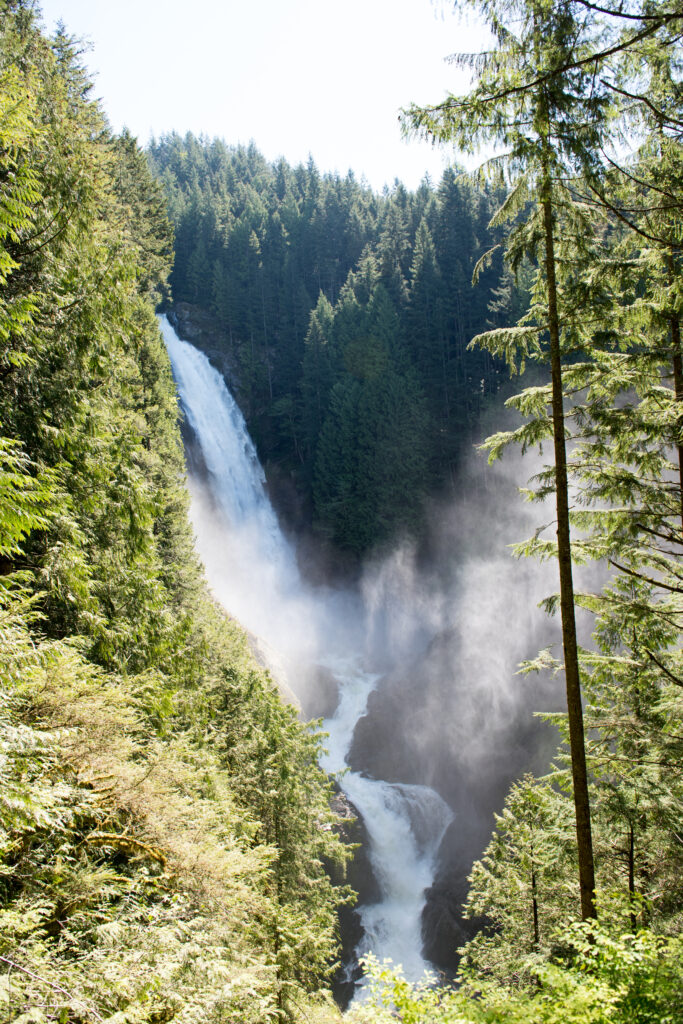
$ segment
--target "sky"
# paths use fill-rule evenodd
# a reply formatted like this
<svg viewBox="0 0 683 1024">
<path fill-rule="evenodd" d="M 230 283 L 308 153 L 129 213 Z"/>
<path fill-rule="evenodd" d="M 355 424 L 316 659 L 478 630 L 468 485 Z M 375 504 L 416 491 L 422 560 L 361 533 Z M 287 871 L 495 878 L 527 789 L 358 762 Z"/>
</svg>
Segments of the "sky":
<svg viewBox="0 0 683 1024">
<path fill-rule="evenodd" d="M 400 108 L 413 102 L 428 105 L 467 88 L 467 78 L 444 60 L 450 53 L 482 49 L 483 32 L 475 23 L 457 18 L 447 0 L 166 0 L 39 0 L 45 26 L 51 32 L 61 18 L 70 33 L 89 42 L 91 49 L 83 55 L 113 130 L 129 129 L 143 146 L 152 137 L 173 131 L 219 137 L 232 144 L 253 142 L 271 162 L 283 155 L 294 166 L 312 156 L 320 171 L 345 173 L 350 169 L 378 191 L 398 178 L 414 190 L 427 172 L 437 183 L 446 164 L 458 158 L 450 148 L 435 149 L 427 141 L 402 139 L 398 118 Z"/>
</svg>

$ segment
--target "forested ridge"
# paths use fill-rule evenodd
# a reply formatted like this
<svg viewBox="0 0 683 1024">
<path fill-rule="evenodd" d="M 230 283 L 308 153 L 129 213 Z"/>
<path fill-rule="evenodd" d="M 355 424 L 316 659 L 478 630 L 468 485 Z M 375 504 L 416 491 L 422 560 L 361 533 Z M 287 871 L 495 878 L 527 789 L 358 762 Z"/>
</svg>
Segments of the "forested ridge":
<svg viewBox="0 0 683 1024">
<path fill-rule="evenodd" d="M 497 44 L 485 58 L 462 57 L 475 73 L 470 95 L 405 111 L 405 127 L 463 147 L 501 142 L 511 155 L 488 163 L 489 182 L 467 183 L 454 172 L 411 196 L 399 185 L 380 198 L 355 181 L 263 161 L 257 151 L 173 136 L 152 145 L 149 160 L 129 135 L 113 135 L 94 101 L 74 41 L 64 32 L 47 37 L 29 0 L 4 0 L 0 15 L 0 1007 L 8 1023 L 337 1021 L 327 989 L 337 954 L 336 907 L 351 894 L 332 883 L 349 857 L 329 782 L 317 765 L 321 739 L 282 699 L 251 653 L 244 633 L 209 597 L 193 550 L 175 391 L 154 311 L 175 301 L 208 308 L 220 326 L 261 454 L 286 466 L 310 496 L 318 528 L 356 553 L 418 524 L 423 497 L 454 473 L 475 428 L 482 396 L 499 388 L 504 365 L 536 364 L 537 382 L 509 401 L 522 425 L 487 442 L 494 458 L 512 443 L 553 453 L 528 495 L 554 499 L 557 519 L 518 551 L 558 561 L 561 590 L 546 603 L 562 617 L 563 650 L 542 652 L 525 670 L 553 668 L 567 679 L 568 715 L 554 716 L 564 740 L 548 776 L 515 782 L 484 855 L 472 870 L 466 912 L 483 926 L 462 952 L 459 986 L 415 988 L 387 965 L 368 965 L 378 990 L 349 1016 L 359 1022 L 676 1024 L 683 1019 L 682 660 L 680 645 L 683 478 L 681 315 L 681 9 L 665 2 L 476 0 Z M 579 592 L 572 566 L 597 559 L 609 572 L 601 592 Z M 573 616 L 578 605 L 593 613 L 592 645 L 578 645 Z"/>
<path fill-rule="evenodd" d="M 491 32 L 493 44 L 488 53 L 454 58 L 473 72 L 470 92 L 429 106 L 412 105 L 403 113 L 405 128 L 473 153 L 491 145 L 499 150 L 478 172 L 507 191 L 493 224 L 507 225 L 503 243 L 508 268 L 532 265 L 529 308 L 516 324 L 482 332 L 470 342 L 505 360 L 514 374 L 533 363 L 543 376 L 506 403 L 520 414 L 519 427 L 492 435 L 484 445 L 495 460 L 511 445 L 544 450 L 547 465 L 525 488 L 530 501 L 553 500 L 554 518 L 516 551 L 556 563 L 560 589 L 544 603 L 561 621 L 562 649 L 544 651 L 521 668 L 526 673 L 551 668 L 565 677 L 567 713 L 555 717 L 564 741 L 546 777 L 526 776 L 512 786 L 488 848 L 472 870 L 465 914 L 487 921 L 462 951 L 460 993 L 418 993 L 395 979 L 393 993 L 406 1020 L 679 1021 L 683 1013 L 681 853 L 683 681 L 681 630 L 683 487 L 681 320 L 681 47 L 683 12 L 677 4 L 535 0 L 472 0 Z M 576 566 L 593 560 L 603 565 L 608 579 L 600 592 L 580 589 Z M 579 644 L 576 609 L 589 610 L 594 627 L 590 645 Z"/>
<path fill-rule="evenodd" d="M 172 300 L 213 314 L 212 355 L 223 356 L 263 464 L 275 464 L 293 480 L 307 507 L 309 524 L 340 547 L 360 554 L 406 530 L 419 530 L 425 497 L 452 485 L 474 439 L 480 439 L 481 413 L 506 377 L 502 361 L 467 345 L 482 329 L 511 323 L 526 304 L 523 273 L 516 282 L 497 255 L 483 268 L 475 289 L 470 279 L 478 261 L 501 237 L 489 224 L 502 190 L 466 181 L 454 168 L 446 170 L 437 188 L 427 180 L 412 194 L 399 182 L 379 196 L 352 176 L 321 175 L 313 162 L 293 168 L 283 160 L 269 165 L 254 147 L 228 147 L 221 141 L 171 135 L 149 145 L 150 162 L 164 187 L 176 239 L 174 267 L 170 277 Z"/>
</svg>

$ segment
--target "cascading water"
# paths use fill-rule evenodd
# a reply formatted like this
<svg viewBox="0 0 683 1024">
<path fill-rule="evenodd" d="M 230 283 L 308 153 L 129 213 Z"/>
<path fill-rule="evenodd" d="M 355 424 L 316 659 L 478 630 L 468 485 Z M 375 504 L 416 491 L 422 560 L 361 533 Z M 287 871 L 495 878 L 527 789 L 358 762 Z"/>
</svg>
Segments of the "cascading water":
<svg viewBox="0 0 683 1024">
<path fill-rule="evenodd" d="M 341 778 L 341 785 L 348 799 L 361 812 L 370 842 L 369 855 L 382 898 L 379 903 L 359 908 L 365 938 L 358 953 L 372 952 L 381 959 L 391 959 L 396 964 L 401 964 L 407 977 L 417 981 L 430 967 L 421 954 L 422 944 L 421 918 L 424 905 L 424 892 L 432 882 L 435 856 L 442 838 L 453 817 L 449 807 L 434 791 L 425 786 L 390 783 L 369 778 L 358 772 L 347 771 Z M 366 713 L 368 698 L 380 676 L 359 671 L 353 664 L 328 663 L 340 685 L 339 705 L 334 716 L 325 720 L 323 727 L 328 734 L 327 753 L 321 760 L 322 766 L 332 775 L 345 769 L 356 723 Z"/>
<path fill-rule="evenodd" d="M 218 597 L 233 615 L 255 634 L 266 634 L 269 620 L 272 628 L 275 619 L 264 619 L 263 593 L 271 594 L 271 603 L 290 609 L 302 587 L 293 551 L 282 534 L 275 514 L 265 492 L 265 477 L 241 413 L 220 375 L 199 350 L 179 339 L 166 317 L 160 317 L 160 325 L 172 366 L 182 410 L 199 444 L 208 476 L 209 488 L 204 488 L 190 474 L 191 512 L 208 579 Z M 277 636 L 268 638 L 277 645 Z M 254 580 L 256 566 L 260 577 Z"/>
<path fill-rule="evenodd" d="M 335 591 L 309 588 L 298 573 L 293 550 L 282 533 L 264 488 L 264 475 L 242 417 L 222 378 L 200 351 L 179 339 L 166 317 L 159 318 L 173 370 L 183 411 L 200 447 L 208 475 L 208 496 L 198 482 L 190 477 L 193 522 L 209 582 L 226 609 L 277 653 L 289 670 L 290 680 L 316 663 L 325 667 L 335 678 L 339 693 L 337 712 L 323 723 L 329 736 L 322 766 L 332 774 L 344 772 L 357 721 L 366 713 L 368 699 L 380 677 L 347 653 L 364 650 L 369 613 L 360 600 Z M 436 852 L 453 815 L 446 803 L 429 787 L 378 781 L 353 770 L 340 775 L 340 785 L 363 819 L 370 840 L 369 856 L 382 898 L 373 905 L 358 908 L 365 935 L 359 954 L 367 952 L 402 965 L 406 976 L 417 981 L 429 966 L 422 955 L 421 922 L 426 890 L 432 883 Z M 339 622 L 355 620 L 344 632 Z"/>
</svg>

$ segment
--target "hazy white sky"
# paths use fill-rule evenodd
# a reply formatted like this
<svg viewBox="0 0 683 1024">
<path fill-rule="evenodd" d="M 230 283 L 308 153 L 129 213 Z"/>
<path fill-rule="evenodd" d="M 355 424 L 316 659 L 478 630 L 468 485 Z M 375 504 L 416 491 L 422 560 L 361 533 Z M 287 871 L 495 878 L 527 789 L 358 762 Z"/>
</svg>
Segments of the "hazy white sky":
<svg viewBox="0 0 683 1024">
<path fill-rule="evenodd" d="M 428 104 L 466 88 L 466 80 L 443 60 L 449 53 L 481 49 L 481 30 L 456 18 L 448 0 L 139 0 L 40 0 L 44 23 L 51 32 L 60 18 L 70 32 L 91 42 L 92 49 L 85 59 L 95 78 L 95 89 L 115 130 L 126 125 L 143 145 L 150 137 L 174 130 L 221 137 L 229 144 L 253 141 L 270 161 L 282 155 L 292 164 L 307 160 L 309 152 L 321 170 L 345 173 L 350 167 L 377 189 L 399 177 L 409 188 L 415 188 L 427 170 L 436 181 L 453 152 L 434 151 L 427 142 L 401 139 L 397 111 L 412 101 Z"/>
</svg>

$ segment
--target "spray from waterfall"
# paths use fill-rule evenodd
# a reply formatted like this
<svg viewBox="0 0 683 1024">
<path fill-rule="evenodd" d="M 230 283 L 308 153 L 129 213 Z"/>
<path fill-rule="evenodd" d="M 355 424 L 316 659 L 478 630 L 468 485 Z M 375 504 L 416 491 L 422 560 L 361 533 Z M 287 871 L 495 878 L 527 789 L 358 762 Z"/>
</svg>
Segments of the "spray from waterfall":
<svg viewBox="0 0 683 1024">
<path fill-rule="evenodd" d="M 460 912 L 471 864 L 486 844 L 511 781 L 527 770 L 545 771 L 557 741 L 554 731 L 534 718 L 533 711 L 563 709 L 562 682 L 545 677 L 522 679 L 515 672 L 520 661 L 560 638 L 559 629 L 536 605 L 557 587 L 555 565 L 513 559 L 509 545 L 530 535 L 545 517 L 552 528 L 553 510 L 521 502 L 516 488 L 540 468 L 539 460 L 513 453 L 492 471 L 478 457 L 461 477 L 459 496 L 433 505 L 427 542 L 406 541 L 367 563 L 355 589 L 310 585 L 298 571 L 295 550 L 282 533 L 265 491 L 263 474 L 240 413 L 221 378 L 202 353 L 178 339 L 165 318 L 161 321 L 184 413 L 201 449 L 204 471 L 189 473 L 197 544 L 212 588 L 224 605 L 266 647 L 269 661 L 302 700 L 323 676 L 337 693 L 336 710 L 328 712 L 323 726 L 329 734 L 324 766 L 331 773 L 344 772 L 339 782 L 366 824 L 371 865 L 380 897 L 368 896 L 359 909 L 364 937 L 358 950 L 402 964 L 409 978 L 418 979 L 430 962 L 450 970 L 457 946 L 466 938 Z"/>
<path fill-rule="evenodd" d="M 166 318 L 160 320 L 184 412 L 201 449 L 207 477 L 206 486 L 191 477 L 192 511 L 198 546 L 212 588 L 227 610 L 262 640 L 283 667 L 292 690 L 320 665 L 333 675 L 339 694 L 337 711 L 323 723 L 330 737 L 323 765 L 331 774 L 341 773 L 340 785 L 365 822 L 370 842 L 369 855 L 381 896 L 374 905 L 359 908 L 365 937 L 359 953 L 368 952 L 401 964 L 409 977 L 417 979 L 430 967 L 422 955 L 422 918 L 426 891 L 432 883 L 439 844 L 454 815 L 439 795 L 424 785 L 393 783 L 346 770 L 356 724 L 366 712 L 368 700 L 380 678 L 370 662 L 373 637 L 367 631 L 379 609 L 366 607 L 362 595 L 306 585 L 298 571 L 292 547 L 283 535 L 265 491 L 263 473 L 241 415 L 222 378 L 199 350 L 179 339 Z"/>
</svg>

